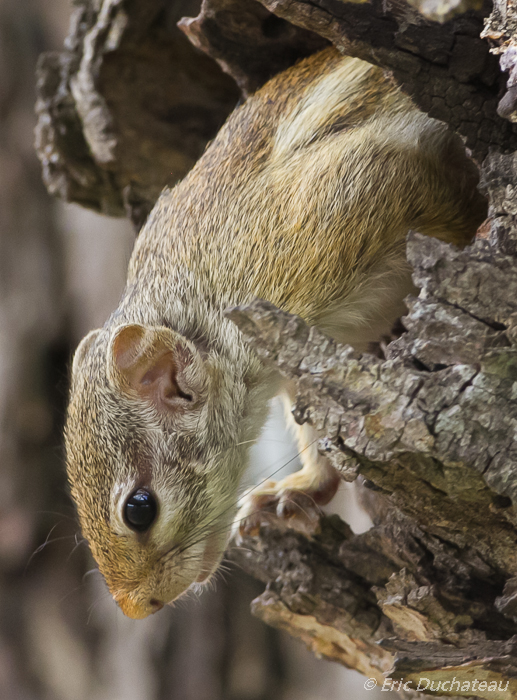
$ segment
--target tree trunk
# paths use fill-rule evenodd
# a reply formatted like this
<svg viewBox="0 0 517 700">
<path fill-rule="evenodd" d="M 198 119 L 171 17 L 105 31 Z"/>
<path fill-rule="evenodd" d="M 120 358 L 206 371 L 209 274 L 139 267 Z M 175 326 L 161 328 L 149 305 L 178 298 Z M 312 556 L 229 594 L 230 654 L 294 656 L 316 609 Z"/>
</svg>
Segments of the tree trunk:
<svg viewBox="0 0 517 700">
<path fill-rule="evenodd" d="M 407 332 L 388 346 L 385 360 L 354 352 L 263 301 L 228 313 L 260 355 L 298 383 L 295 418 L 321 430 L 320 448 L 349 481 L 361 476 L 364 504 L 376 524 L 368 533 L 356 535 L 336 517 L 323 517 L 311 536 L 288 529 L 265 513 L 263 525 L 230 554 L 239 565 L 268 585 L 253 605 L 254 614 L 304 640 L 315 652 L 359 671 L 406 694 L 437 691 L 444 696 L 500 698 L 517 697 L 517 519 L 513 503 L 517 498 L 517 164 L 517 91 L 513 29 L 517 20 L 513 6 L 496 3 L 493 9 L 475 0 L 440 5 L 329 0 L 204 0 L 199 17 L 178 23 L 193 44 L 215 59 L 247 95 L 277 72 L 330 42 L 343 52 L 382 66 L 421 109 L 460 132 L 479 164 L 491 210 L 487 236 L 461 252 L 439 241 L 412 234 L 407 248 L 421 296 L 412 300 L 403 322 Z M 137 226 L 143 221 L 161 187 L 187 171 L 236 101 L 235 86 L 204 56 L 194 51 L 174 26 L 179 14 L 162 0 L 135 3 L 103 0 L 98 11 L 82 0 L 66 51 L 42 58 L 39 70 L 39 152 L 49 190 L 69 199 L 110 212 L 129 210 Z M 189 60 L 189 73 L 180 77 L 189 99 L 171 80 Z M 136 79 L 121 86 L 118 77 L 123 69 Z M 199 119 L 194 130 L 184 115 L 193 110 Z"/>
</svg>

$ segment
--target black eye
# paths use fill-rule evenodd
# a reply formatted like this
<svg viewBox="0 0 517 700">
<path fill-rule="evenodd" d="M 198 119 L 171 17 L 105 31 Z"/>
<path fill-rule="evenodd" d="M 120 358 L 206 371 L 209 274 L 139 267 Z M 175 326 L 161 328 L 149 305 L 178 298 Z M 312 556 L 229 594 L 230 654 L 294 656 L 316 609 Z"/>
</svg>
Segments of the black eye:
<svg viewBox="0 0 517 700">
<path fill-rule="evenodd" d="M 152 494 L 145 489 L 138 489 L 130 496 L 126 503 L 124 513 L 127 524 L 133 529 L 139 532 L 143 532 L 147 530 L 155 520 L 157 512 L 157 506 L 156 501 Z"/>
</svg>

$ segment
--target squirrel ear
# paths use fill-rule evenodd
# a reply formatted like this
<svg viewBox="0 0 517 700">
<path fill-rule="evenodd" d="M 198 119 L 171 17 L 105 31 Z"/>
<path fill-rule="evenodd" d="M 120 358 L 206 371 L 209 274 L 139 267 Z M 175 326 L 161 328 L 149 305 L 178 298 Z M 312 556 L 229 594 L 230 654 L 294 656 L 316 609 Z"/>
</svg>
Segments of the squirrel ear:
<svg viewBox="0 0 517 700">
<path fill-rule="evenodd" d="M 75 351 L 72 363 L 72 376 L 76 375 L 84 361 L 85 356 L 102 329 L 97 329 L 91 331 L 84 337 Z"/>
<path fill-rule="evenodd" d="M 193 344 L 179 334 L 164 327 L 147 327 L 137 324 L 129 324 L 118 328 L 113 335 L 108 348 L 108 376 L 112 384 L 125 393 L 132 394 L 149 401 L 160 411 L 184 409 L 196 402 L 203 387 L 203 364 L 199 355 Z"/>
</svg>

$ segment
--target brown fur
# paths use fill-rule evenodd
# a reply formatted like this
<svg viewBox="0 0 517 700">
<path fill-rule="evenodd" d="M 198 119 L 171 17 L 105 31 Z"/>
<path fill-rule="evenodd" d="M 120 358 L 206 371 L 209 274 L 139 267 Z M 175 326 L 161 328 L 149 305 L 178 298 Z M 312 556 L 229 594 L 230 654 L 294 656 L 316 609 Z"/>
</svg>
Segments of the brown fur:
<svg viewBox="0 0 517 700">
<path fill-rule="evenodd" d="M 224 308 L 260 297 L 299 315 L 340 339 L 361 348 L 384 332 L 402 310 L 401 299 L 412 287 L 403 249 L 409 228 L 461 245 L 468 242 L 486 214 L 486 203 L 476 190 L 477 174 L 460 141 L 443 126 L 417 111 L 379 69 L 327 49 L 276 77 L 232 115 L 185 181 L 161 195 L 137 241 L 129 268 L 127 287 L 122 302 L 103 328 L 86 337 L 76 353 L 66 433 L 68 473 L 83 530 L 115 599 L 126 613 L 137 618 L 153 612 L 152 599 L 169 602 L 196 581 L 209 576 L 222 556 L 249 445 L 256 438 L 267 415 L 267 401 L 286 386 L 244 344 L 237 329 L 221 315 Z M 159 518 L 146 535 L 135 534 L 124 522 L 121 509 L 130 492 L 144 485 L 157 495 L 160 505 Z M 314 491 L 318 473 L 329 469 L 313 454 L 304 469 L 287 484 Z M 184 388 L 170 401 L 157 368 L 170 368 L 168 382 Z M 158 378 L 151 388 L 139 379 L 151 369 Z M 187 403 L 181 391 L 195 397 Z"/>
</svg>

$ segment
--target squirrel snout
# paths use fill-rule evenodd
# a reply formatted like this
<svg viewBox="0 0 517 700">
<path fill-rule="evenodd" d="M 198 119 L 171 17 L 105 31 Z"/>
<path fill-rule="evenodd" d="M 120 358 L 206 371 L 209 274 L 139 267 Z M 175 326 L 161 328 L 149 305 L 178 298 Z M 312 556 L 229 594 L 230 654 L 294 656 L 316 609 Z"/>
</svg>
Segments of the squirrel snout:
<svg viewBox="0 0 517 700">
<path fill-rule="evenodd" d="M 152 598 L 149 602 L 149 605 L 153 608 L 153 612 L 157 612 L 163 608 L 164 607 L 164 603 L 156 599 Z"/>
<path fill-rule="evenodd" d="M 124 614 L 133 619 L 142 619 L 160 610 L 164 607 L 164 603 L 155 598 L 145 599 L 136 599 L 132 593 L 124 594 L 115 595 L 114 598 Z"/>
</svg>

